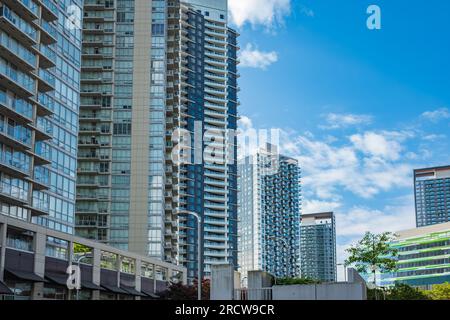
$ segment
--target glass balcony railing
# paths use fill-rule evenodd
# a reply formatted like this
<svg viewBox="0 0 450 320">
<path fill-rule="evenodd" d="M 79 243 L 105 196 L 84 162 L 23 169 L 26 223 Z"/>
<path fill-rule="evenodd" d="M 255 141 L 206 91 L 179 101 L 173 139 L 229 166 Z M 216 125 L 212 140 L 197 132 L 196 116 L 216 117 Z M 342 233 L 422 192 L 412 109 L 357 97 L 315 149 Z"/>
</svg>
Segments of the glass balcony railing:
<svg viewBox="0 0 450 320">
<path fill-rule="evenodd" d="M 56 39 L 57 37 L 57 29 L 52 25 L 51 24 L 44 20 L 42 20 L 41 25 L 42 28 L 49 34 L 54 38 Z"/>
<path fill-rule="evenodd" d="M 0 59 L 0 72 L 14 81 L 22 87 L 31 92 L 35 91 L 34 90 L 35 81 L 29 76 L 22 72 L 18 70 L 12 65 L 5 60 L 1 58 Z"/>
<path fill-rule="evenodd" d="M 43 3 L 46 8 L 56 16 L 58 16 L 58 9 L 56 4 L 51 0 L 42 0 L 41 2 Z"/>
<path fill-rule="evenodd" d="M 35 28 L 34 28 L 27 22 L 20 17 L 7 7 L 8 6 L 3 5 L 0 9 L 0 17 L 4 17 L 8 20 L 20 30 L 33 40 L 37 42 L 37 33 Z"/>
<path fill-rule="evenodd" d="M 36 16 L 38 15 L 38 7 L 36 3 L 34 1 L 30 0 L 17 0 L 21 3 L 26 7 Z"/>
<path fill-rule="evenodd" d="M 39 156 L 45 159 L 50 160 L 51 158 L 51 150 L 49 146 L 41 141 L 37 141 L 35 144 L 35 150 L 34 152 Z"/>
<path fill-rule="evenodd" d="M 37 60 L 35 55 L 16 40 L 8 35 L 8 34 L 1 32 L 0 35 L 0 44 L 2 45 L 26 62 L 33 66 L 35 66 Z"/>
<path fill-rule="evenodd" d="M 9 95 L 4 91 L 0 89 L 0 103 L 12 110 L 31 120 L 33 115 L 32 110 L 32 105 L 24 100 L 23 100 L 19 98 L 15 98 Z"/>
<path fill-rule="evenodd" d="M 48 119 L 40 117 L 38 117 L 37 120 L 37 128 L 48 135 L 52 136 L 53 132 L 53 128 L 52 124 Z"/>
<path fill-rule="evenodd" d="M 27 128 L 17 125 L 6 124 L 2 121 L 0 121 L 0 132 L 4 133 L 11 138 L 24 144 L 28 146 L 31 146 L 31 130 Z"/>
<path fill-rule="evenodd" d="M 40 104 L 53 111 L 54 109 L 54 100 L 46 94 L 44 93 L 39 93 L 38 96 L 38 101 Z"/>
<path fill-rule="evenodd" d="M 25 173 L 29 172 L 30 166 L 30 157 L 26 155 L 23 153 L 15 151 L 11 151 L 13 152 L 1 152 L 0 155 L 0 162 L 5 165 L 16 169 Z"/>
<path fill-rule="evenodd" d="M 39 77 L 43 80 L 49 84 L 53 87 L 55 87 L 55 76 L 46 70 L 43 69 L 39 69 Z"/>
<path fill-rule="evenodd" d="M 34 180 L 45 185 L 49 185 L 50 180 L 50 176 L 49 171 L 47 168 L 40 166 L 36 166 L 34 169 Z"/>
<path fill-rule="evenodd" d="M 49 46 L 43 45 L 45 44 L 40 44 L 39 49 L 40 52 L 48 58 L 46 59 L 48 59 L 54 63 L 56 63 L 56 54 L 54 50 Z"/>
</svg>

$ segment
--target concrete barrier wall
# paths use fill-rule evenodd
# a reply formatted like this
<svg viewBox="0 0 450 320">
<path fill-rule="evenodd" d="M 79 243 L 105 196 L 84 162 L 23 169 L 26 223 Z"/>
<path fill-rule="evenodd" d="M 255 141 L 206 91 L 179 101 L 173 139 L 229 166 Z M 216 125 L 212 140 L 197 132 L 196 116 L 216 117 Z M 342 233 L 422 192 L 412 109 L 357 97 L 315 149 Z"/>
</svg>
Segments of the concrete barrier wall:
<svg viewBox="0 0 450 320">
<path fill-rule="evenodd" d="M 229 265 L 214 265 L 211 270 L 212 272 L 211 280 L 210 297 L 211 300 L 233 300 L 234 298 L 235 272 L 233 266 Z"/>
<path fill-rule="evenodd" d="M 364 283 L 328 283 L 330 284 L 306 285 L 299 285 L 277 286 L 272 287 L 272 294 L 273 300 L 366 300 L 366 289 Z"/>
</svg>

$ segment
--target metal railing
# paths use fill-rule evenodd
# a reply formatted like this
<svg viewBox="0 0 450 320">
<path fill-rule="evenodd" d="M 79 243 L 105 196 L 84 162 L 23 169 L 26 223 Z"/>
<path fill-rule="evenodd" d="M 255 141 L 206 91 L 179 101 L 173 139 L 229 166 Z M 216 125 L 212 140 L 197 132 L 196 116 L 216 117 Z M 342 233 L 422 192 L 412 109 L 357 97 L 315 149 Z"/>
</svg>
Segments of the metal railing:
<svg viewBox="0 0 450 320">
<path fill-rule="evenodd" d="M 271 301 L 272 300 L 272 288 L 249 289 L 248 289 L 245 288 L 241 289 L 235 289 L 234 292 L 234 300 L 244 301 L 253 300 Z"/>
</svg>

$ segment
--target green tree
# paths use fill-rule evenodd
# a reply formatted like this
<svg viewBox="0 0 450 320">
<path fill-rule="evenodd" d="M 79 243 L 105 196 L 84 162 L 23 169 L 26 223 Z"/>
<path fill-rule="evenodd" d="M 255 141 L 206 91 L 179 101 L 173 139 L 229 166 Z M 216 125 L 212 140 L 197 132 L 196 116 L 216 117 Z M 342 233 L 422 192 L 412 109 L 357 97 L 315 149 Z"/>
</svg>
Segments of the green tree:
<svg viewBox="0 0 450 320">
<path fill-rule="evenodd" d="M 279 285 L 300 285 L 315 284 L 319 284 L 322 282 L 321 281 L 308 278 L 280 278 L 276 279 L 276 284 Z"/>
<path fill-rule="evenodd" d="M 435 285 L 433 286 L 432 290 L 426 291 L 424 292 L 430 299 L 435 300 L 450 300 L 450 283 L 446 282 L 446 283 Z"/>
<path fill-rule="evenodd" d="M 426 294 L 421 291 L 406 284 L 402 283 L 395 283 L 395 286 L 391 288 L 388 292 L 387 296 L 387 300 L 429 300 Z"/>
<path fill-rule="evenodd" d="M 367 232 L 363 238 L 355 245 L 346 250 L 350 256 L 345 262 L 345 266 L 354 266 L 357 271 L 361 273 L 372 273 L 374 278 L 372 283 L 376 284 L 376 274 L 377 268 L 381 273 L 396 271 L 396 258 L 398 255 L 398 251 L 390 246 L 390 244 L 396 237 L 391 233 L 387 232 L 380 234 L 372 234 L 371 232 Z"/>
</svg>

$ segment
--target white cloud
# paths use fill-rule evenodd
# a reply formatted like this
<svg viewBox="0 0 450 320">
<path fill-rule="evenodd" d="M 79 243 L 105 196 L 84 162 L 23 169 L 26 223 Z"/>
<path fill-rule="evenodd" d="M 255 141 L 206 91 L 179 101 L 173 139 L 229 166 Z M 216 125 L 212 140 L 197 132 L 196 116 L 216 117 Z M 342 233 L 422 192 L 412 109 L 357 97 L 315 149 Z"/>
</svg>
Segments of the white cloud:
<svg viewBox="0 0 450 320">
<path fill-rule="evenodd" d="M 241 116 L 238 122 L 238 126 L 244 130 L 252 128 L 253 126 L 252 120 L 249 117 L 245 116 Z"/>
<path fill-rule="evenodd" d="M 240 67 L 255 68 L 266 70 L 270 65 L 278 61 L 278 55 L 275 51 L 267 52 L 260 51 L 251 44 L 247 44 L 244 50 L 241 51 L 239 55 L 240 63 Z"/>
<path fill-rule="evenodd" d="M 433 141 L 447 138 L 445 134 L 428 134 L 430 135 L 426 135 L 421 138 L 424 140 L 429 141 Z"/>
<path fill-rule="evenodd" d="M 303 184 L 309 198 L 335 202 L 341 200 L 341 195 L 343 191 L 351 192 L 361 198 L 371 198 L 382 192 L 389 191 L 393 189 L 410 186 L 411 182 L 411 176 L 414 166 L 409 158 L 404 158 L 402 152 L 406 149 L 402 142 L 413 137 L 409 132 L 384 131 L 378 132 L 367 132 L 350 136 L 347 142 L 334 139 L 330 140 L 326 138 L 323 140 L 281 131 L 281 152 L 297 158 L 302 168 L 303 176 Z"/>
<path fill-rule="evenodd" d="M 337 232 L 340 236 L 362 238 L 360 237 L 369 231 L 373 233 L 391 232 L 395 232 L 407 229 L 414 228 L 415 211 L 413 199 L 410 199 L 410 203 L 397 206 L 388 206 L 381 210 L 362 207 L 354 207 L 346 213 L 340 212 L 336 214 Z"/>
<path fill-rule="evenodd" d="M 369 115 L 347 114 L 342 114 L 330 113 L 324 116 L 326 123 L 325 125 L 320 126 L 320 128 L 325 129 L 333 129 L 346 128 L 351 126 L 362 125 L 367 125 L 371 123 L 373 118 Z"/>
<path fill-rule="evenodd" d="M 338 201 L 321 201 L 316 199 L 312 199 L 310 200 L 304 200 L 302 204 L 302 213 L 305 214 L 311 213 L 328 212 L 333 211 L 342 206 L 342 203 Z"/>
<path fill-rule="evenodd" d="M 415 213 L 413 195 L 393 200 L 400 204 L 394 206 L 390 205 L 380 210 L 358 206 L 353 207 L 348 212 L 340 211 L 336 213 L 336 232 L 338 236 L 337 253 L 337 260 L 342 263 L 348 256 L 346 249 L 360 240 L 367 231 L 374 233 L 391 232 L 393 233 L 415 227 Z"/>
<path fill-rule="evenodd" d="M 450 117 L 450 111 L 446 108 L 439 108 L 441 109 L 436 109 L 438 110 L 424 112 L 422 115 L 423 118 L 433 122 L 437 122 L 444 119 L 449 119 Z"/>
<path fill-rule="evenodd" d="M 291 9 L 291 5 L 290 0 L 229 0 L 229 9 L 231 18 L 234 24 L 240 27 L 247 23 L 254 25 L 262 25 L 267 27 L 271 27 L 275 24 L 283 22 L 283 17 L 289 14 Z"/>
<path fill-rule="evenodd" d="M 389 139 L 389 135 L 372 132 L 366 132 L 363 134 L 356 134 L 351 136 L 350 140 L 354 145 L 356 149 L 370 156 L 378 157 L 389 160 L 396 160 L 400 157 L 400 153 L 402 149 L 400 142 L 394 139 Z"/>
</svg>

